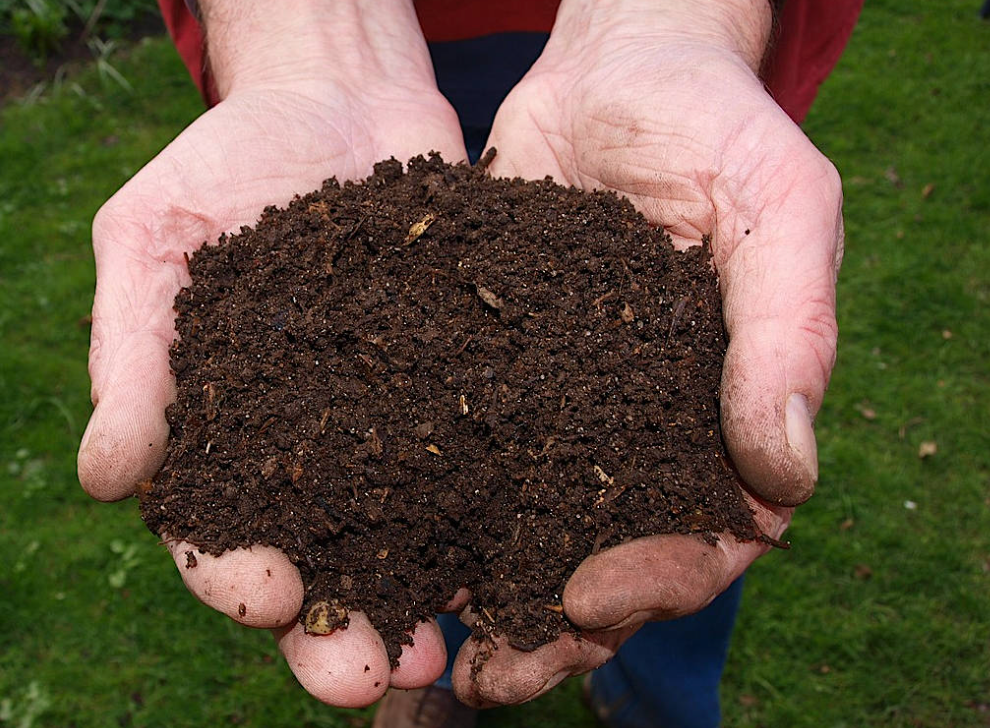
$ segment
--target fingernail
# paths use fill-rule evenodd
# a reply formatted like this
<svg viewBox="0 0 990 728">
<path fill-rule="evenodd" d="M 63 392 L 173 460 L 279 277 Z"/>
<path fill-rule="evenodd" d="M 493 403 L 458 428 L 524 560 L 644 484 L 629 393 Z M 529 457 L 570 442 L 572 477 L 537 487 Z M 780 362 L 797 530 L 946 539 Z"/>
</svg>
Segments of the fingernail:
<svg viewBox="0 0 990 728">
<path fill-rule="evenodd" d="M 525 702 L 541 696 L 553 689 L 567 678 L 571 676 L 571 670 L 567 669 L 558 672 L 552 677 L 541 687 L 536 691 L 520 702 Z"/>
<path fill-rule="evenodd" d="M 566 669 L 558 672 L 545 684 L 543 691 L 547 692 L 552 689 L 572 675 L 571 670 Z"/>
<path fill-rule="evenodd" d="M 813 482 L 817 482 L 818 476 L 817 447 L 808 402 L 804 395 L 796 393 L 789 396 L 786 404 L 785 421 L 785 429 L 788 445 L 797 455 L 810 473 Z"/>
<path fill-rule="evenodd" d="M 606 627 L 601 630 L 607 632 L 625 629 L 633 625 L 640 626 L 650 619 L 651 614 L 647 611 L 640 610 L 632 613 L 631 615 L 613 625 Z"/>
</svg>

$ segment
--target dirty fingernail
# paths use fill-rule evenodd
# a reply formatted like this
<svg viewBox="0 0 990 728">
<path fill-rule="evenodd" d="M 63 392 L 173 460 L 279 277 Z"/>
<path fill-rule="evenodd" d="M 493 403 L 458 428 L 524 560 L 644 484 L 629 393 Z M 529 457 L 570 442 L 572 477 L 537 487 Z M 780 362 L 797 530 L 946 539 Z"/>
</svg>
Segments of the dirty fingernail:
<svg viewBox="0 0 990 728">
<path fill-rule="evenodd" d="M 810 473 L 813 482 L 817 482 L 818 476 L 817 449 L 808 402 L 804 395 L 796 393 L 789 396 L 786 404 L 785 419 L 785 430 L 788 443 L 790 447 L 797 455 Z"/>
<path fill-rule="evenodd" d="M 568 669 L 560 671 L 549 680 L 545 686 L 545 690 L 550 690 L 558 685 L 566 679 L 571 676 L 571 670 Z"/>
<path fill-rule="evenodd" d="M 558 672 L 552 677 L 537 691 L 529 698 L 527 700 L 533 699 L 545 694 L 554 688 L 566 679 L 571 676 L 571 670 L 566 669 Z"/>
<path fill-rule="evenodd" d="M 651 615 L 650 611 L 640 610 L 631 614 L 627 617 L 612 625 L 602 628 L 602 631 L 608 632 L 612 632 L 628 628 L 632 626 L 639 627 L 650 619 Z"/>
</svg>

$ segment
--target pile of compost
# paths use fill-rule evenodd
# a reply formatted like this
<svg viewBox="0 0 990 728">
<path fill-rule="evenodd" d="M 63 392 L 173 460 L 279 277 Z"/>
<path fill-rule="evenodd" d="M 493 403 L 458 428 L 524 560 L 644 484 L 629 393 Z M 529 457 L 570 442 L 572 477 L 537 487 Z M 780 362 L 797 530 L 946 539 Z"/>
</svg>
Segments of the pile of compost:
<svg viewBox="0 0 990 728">
<path fill-rule="evenodd" d="M 435 156 L 376 164 L 374 175 L 359 184 L 330 181 L 282 209 L 267 208 L 256 225 L 196 251 L 189 264 L 192 283 L 175 298 L 178 338 L 170 354 L 179 396 L 166 412 L 172 432 L 165 463 L 141 497 L 142 515 L 152 531 L 187 540 L 211 555 L 254 543 L 278 547 L 299 567 L 306 590 L 300 619 L 316 634 L 346 627 L 348 610 L 362 611 L 380 632 L 394 666 L 417 621 L 429 618 L 462 587 L 470 589 L 476 635 L 504 635 L 514 647 L 530 650 L 574 629 L 562 612 L 561 595 L 568 578 L 584 557 L 638 536 L 670 533 L 759 537 L 722 444 L 718 414 L 719 381 L 726 342 L 716 277 L 704 245 L 676 253 L 668 236 L 613 193 L 585 193 L 547 181 L 493 179 L 479 167 L 452 166 Z"/>
</svg>

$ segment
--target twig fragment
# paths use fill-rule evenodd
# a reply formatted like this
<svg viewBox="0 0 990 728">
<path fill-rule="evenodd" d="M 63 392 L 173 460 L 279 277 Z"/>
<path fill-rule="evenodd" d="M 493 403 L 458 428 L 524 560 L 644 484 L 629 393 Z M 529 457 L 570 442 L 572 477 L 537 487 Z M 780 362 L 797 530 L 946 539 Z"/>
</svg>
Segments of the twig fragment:
<svg viewBox="0 0 990 728">
<path fill-rule="evenodd" d="M 489 147 L 484 154 L 474 166 L 474 170 L 478 173 L 481 173 L 485 172 L 497 155 L 497 149 L 494 147 Z"/>
</svg>

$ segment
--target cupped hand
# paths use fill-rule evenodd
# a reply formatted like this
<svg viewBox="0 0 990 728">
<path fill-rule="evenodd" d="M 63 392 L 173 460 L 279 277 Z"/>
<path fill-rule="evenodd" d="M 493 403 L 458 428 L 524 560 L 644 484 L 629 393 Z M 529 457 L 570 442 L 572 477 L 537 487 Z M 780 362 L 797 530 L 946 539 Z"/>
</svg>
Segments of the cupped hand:
<svg viewBox="0 0 990 728">
<path fill-rule="evenodd" d="M 95 408 L 81 443 L 78 459 L 79 481 L 92 496 L 105 502 L 132 496 L 136 483 L 155 474 L 163 461 L 169 429 L 163 412 L 176 393 L 169 366 L 169 348 L 174 336 L 173 297 L 189 280 L 185 256 L 221 234 L 255 222 L 265 205 L 287 203 L 293 194 L 309 192 L 331 175 L 341 180 L 368 176 L 374 163 L 392 156 L 402 160 L 436 149 L 452 162 L 466 157 L 455 113 L 435 89 L 405 90 L 401 84 L 356 86 L 325 81 L 293 87 L 289 84 L 255 90 L 237 90 L 199 118 L 107 202 L 96 216 L 93 231 L 97 276 L 89 367 Z M 295 620 L 304 598 L 300 575 L 284 554 L 267 547 L 240 549 L 216 558 L 196 552 L 189 543 L 168 543 L 185 583 L 198 599 L 246 625 L 273 629 L 282 651 L 301 684 L 322 701 L 342 706 L 362 706 L 377 700 L 389 686 L 412 688 L 429 684 L 444 670 L 444 642 L 435 622 L 420 624 L 415 633 L 415 646 L 404 650 L 399 668 L 391 673 L 382 640 L 362 614 L 352 614 L 349 628 L 327 636 L 308 636 Z"/>
<path fill-rule="evenodd" d="M 752 67 L 735 48 L 667 32 L 650 33 L 642 16 L 625 25 L 617 18 L 598 34 L 591 18 L 569 29 L 562 15 L 542 57 L 505 101 L 496 118 L 489 144 L 499 150 L 491 168 L 494 175 L 539 179 L 547 175 L 578 188 L 613 190 L 627 197 L 650 220 L 666 227 L 679 247 L 697 244 L 709 234 L 719 279 L 729 340 L 721 387 L 721 414 L 724 436 L 759 528 L 774 540 L 785 532 L 793 507 L 811 496 L 817 477 L 816 444 L 811 422 L 821 403 L 835 357 L 834 287 L 842 251 L 841 184 L 834 168 L 765 92 Z M 703 609 L 769 547 L 764 541 L 740 542 L 725 533 L 713 547 L 692 536 L 656 536 L 636 540 L 587 558 L 571 578 L 562 597 L 566 615 L 584 631 L 580 639 L 568 637 L 527 654 L 501 644 L 475 678 L 469 673 L 478 645 L 470 640 L 456 658 L 454 685 L 461 700 L 476 705 L 518 703 L 542 694 L 566 677 L 598 667 L 645 621 L 676 618 Z"/>
</svg>

